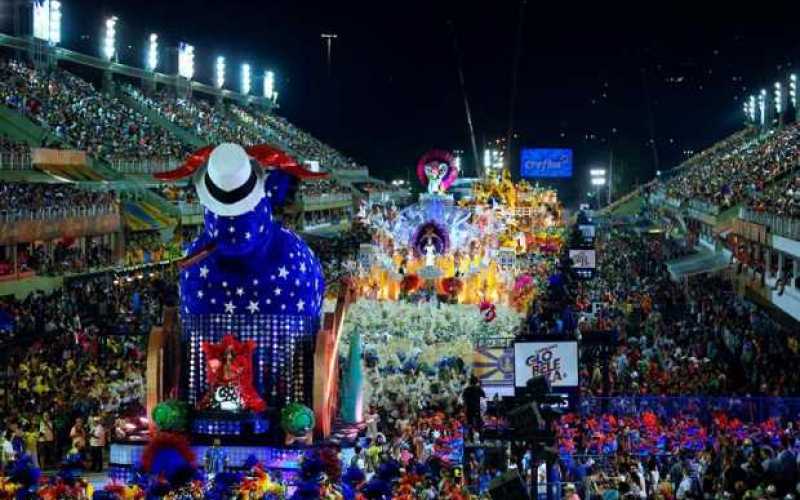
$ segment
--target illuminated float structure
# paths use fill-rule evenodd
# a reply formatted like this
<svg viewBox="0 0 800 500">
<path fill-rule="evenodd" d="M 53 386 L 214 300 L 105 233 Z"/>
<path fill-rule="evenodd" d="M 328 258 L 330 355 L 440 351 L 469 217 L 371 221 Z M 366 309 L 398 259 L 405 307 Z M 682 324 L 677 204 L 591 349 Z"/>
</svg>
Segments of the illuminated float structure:
<svg viewBox="0 0 800 500">
<path fill-rule="evenodd" d="M 356 280 L 360 297 L 376 300 L 422 299 L 468 304 L 494 303 L 512 305 L 518 300 L 520 275 L 531 274 L 545 276 L 553 259 L 562 247 L 564 230 L 563 211 L 554 190 L 532 186 L 526 182 L 512 183 L 507 170 L 490 174 L 473 185 L 472 196 L 456 204 L 447 191 L 459 174 L 450 152 L 433 150 L 422 156 L 417 165 L 417 177 L 425 189 L 417 203 L 398 211 L 392 208 L 386 211 L 371 209 L 361 212 L 362 220 L 372 229 L 373 243 L 361 246 Z M 534 290 L 526 290 L 526 306 Z"/>
<path fill-rule="evenodd" d="M 204 210 L 204 231 L 190 246 L 179 266 L 180 303 L 166 314 L 163 326 L 153 330 L 149 339 L 147 373 L 147 408 L 161 431 L 171 408 L 189 408 L 185 428 L 171 429 L 187 432 L 198 457 L 203 457 L 214 440 L 221 440 L 228 467 L 241 467 L 251 455 L 268 469 L 278 469 L 290 481 L 307 444 L 330 437 L 338 405 L 338 333 L 353 292 L 345 286 L 323 316 L 325 280 L 317 257 L 296 234 L 284 228 L 272 217 L 273 209 L 282 204 L 293 179 L 326 176 L 306 170 L 287 154 L 266 144 L 245 148 L 229 143 L 200 149 L 175 171 L 157 175 L 166 182 L 191 177 Z M 117 427 L 117 441 L 111 446 L 111 477 L 127 480 L 140 458 L 145 444 L 132 442 L 136 433 L 126 434 L 126 424 Z M 146 440 L 150 432 L 138 436 Z"/>
</svg>

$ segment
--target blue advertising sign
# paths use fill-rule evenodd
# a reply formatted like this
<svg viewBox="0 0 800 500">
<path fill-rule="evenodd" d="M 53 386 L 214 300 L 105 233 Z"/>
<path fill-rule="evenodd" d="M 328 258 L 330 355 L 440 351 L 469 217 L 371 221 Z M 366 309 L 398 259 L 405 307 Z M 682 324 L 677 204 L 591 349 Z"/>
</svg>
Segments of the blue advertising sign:
<svg viewBox="0 0 800 500">
<path fill-rule="evenodd" d="M 571 149 L 524 148 L 521 151 L 521 165 L 520 172 L 522 177 L 527 178 L 567 178 L 572 176 L 573 160 L 573 154 Z"/>
</svg>

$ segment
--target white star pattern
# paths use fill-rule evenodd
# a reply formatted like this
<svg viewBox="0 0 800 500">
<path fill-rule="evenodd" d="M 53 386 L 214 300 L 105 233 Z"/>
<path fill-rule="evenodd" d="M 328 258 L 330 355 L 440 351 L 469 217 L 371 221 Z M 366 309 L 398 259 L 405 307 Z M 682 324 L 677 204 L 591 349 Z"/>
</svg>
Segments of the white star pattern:
<svg viewBox="0 0 800 500">
<path fill-rule="evenodd" d="M 269 305 L 272 303 L 271 299 L 267 298 L 265 301 L 266 304 Z"/>
<path fill-rule="evenodd" d="M 286 305 L 285 304 L 281 304 L 281 310 L 285 310 L 286 309 Z"/>
<path fill-rule="evenodd" d="M 305 273 L 307 268 L 305 262 L 302 262 L 299 268 L 302 273 Z"/>
<path fill-rule="evenodd" d="M 259 280 L 258 279 L 254 279 L 253 282 L 253 286 L 258 286 L 259 282 Z"/>
<path fill-rule="evenodd" d="M 188 270 L 185 274 L 185 278 L 188 279 L 189 277 L 189 272 Z"/>
<path fill-rule="evenodd" d="M 300 286 L 300 281 L 299 279 L 295 279 L 295 286 Z"/>
<path fill-rule="evenodd" d="M 200 277 L 203 278 L 207 278 L 209 273 L 209 270 L 207 266 L 203 265 L 200 269 Z"/>
<path fill-rule="evenodd" d="M 223 288 L 226 288 L 228 285 L 227 281 L 222 281 L 222 283 L 221 284 Z"/>
<path fill-rule="evenodd" d="M 251 239 L 251 235 L 252 236 L 250 232 L 246 232 L 245 235 L 245 239 L 247 240 Z"/>
<path fill-rule="evenodd" d="M 275 288 L 274 293 L 276 296 L 280 296 L 282 291 L 280 287 L 276 287 L 278 288 Z"/>
<path fill-rule="evenodd" d="M 253 301 L 249 301 L 249 304 L 247 308 L 250 313 L 254 314 L 259 311 L 259 307 L 258 303 Z"/>
<path fill-rule="evenodd" d="M 289 274 L 288 271 L 285 266 L 281 266 L 279 269 L 279 275 L 280 277 L 285 279 L 288 275 Z"/>
<path fill-rule="evenodd" d="M 303 311 L 305 304 L 305 302 L 301 299 L 300 299 L 297 304 L 297 310 L 299 311 Z"/>
<path fill-rule="evenodd" d="M 232 301 L 230 301 L 224 304 L 226 314 L 233 314 L 236 308 Z"/>
<path fill-rule="evenodd" d="M 234 233 L 235 231 L 235 227 L 234 225 L 230 225 L 228 230 L 230 233 Z"/>
<path fill-rule="evenodd" d="M 210 301 L 211 304 L 216 304 L 216 300 L 215 298 L 211 298 Z"/>
<path fill-rule="evenodd" d="M 259 230 L 260 233 L 263 233 L 265 229 L 265 226 L 264 225 L 260 225 Z"/>
<path fill-rule="evenodd" d="M 240 287 L 239 286 L 236 290 L 236 295 L 240 297 L 244 295 L 244 289 Z"/>
<path fill-rule="evenodd" d="M 202 299 L 204 295 L 203 291 L 202 290 L 198 290 L 197 293 L 197 297 L 200 299 Z"/>
<path fill-rule="evenodd" d="M 213 234 L 214 237 L 218 237 L 219 233 L 219 230 L 218 229 L 214 229 L 212 234 Z"/>
</svg>

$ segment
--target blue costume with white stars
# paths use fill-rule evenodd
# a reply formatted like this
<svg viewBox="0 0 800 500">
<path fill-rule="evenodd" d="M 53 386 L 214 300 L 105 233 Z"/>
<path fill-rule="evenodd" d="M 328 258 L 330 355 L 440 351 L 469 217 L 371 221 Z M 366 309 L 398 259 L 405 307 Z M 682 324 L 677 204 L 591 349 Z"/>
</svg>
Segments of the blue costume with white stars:
<svg viewBox="0 0 800 500">
<path fill-rule="evenodd" d="M 314 339 L 320 323 L 324 284 L 324 277 L 319 261 L 302 239 L 272 219 L 272 203 L 281 201 L 286 177 L 280 173 L 271 173 L 265 183 L 265 196 L 254 209 L 241 215 L 231 217 L 219 216 L 206 209 L 204 231 L 189 247 L 188 256 L 196 255 L 205 249 L 213 248 L 208 256 L 183 269 L 180 278 L 181 316 L 185 339 L 189 346 L 188 400 L 194 403 L 200 400 L 207 389 L 204 374 L 205 362 L 201 347 L 202 342 L 218 342 L 226 333 L 231 333 L 240 340 L 254 340 L 256 344 L 253 366 L 255 388 L 270 407 L 281 407 L 291 400 L 311 404 L 312 388 Z"/>
<path fill-rule="evenodd" d="M 297 314 L 310 317 L 319 317 L 324 287 L 324 280 L 321 267 L 315 255 L 297 235 L 272 221 L 269 203 L 265 198 L 252 212 L 236 217 L 220 217 L 206 210 L 204 232 L 190 247 L 189 256 L 215 243 L 217 249 L 208 257 L 183 270 L 180 280 L 183 312 L 189 314 L 221 313 L 226 314 Z"/>
</svg>

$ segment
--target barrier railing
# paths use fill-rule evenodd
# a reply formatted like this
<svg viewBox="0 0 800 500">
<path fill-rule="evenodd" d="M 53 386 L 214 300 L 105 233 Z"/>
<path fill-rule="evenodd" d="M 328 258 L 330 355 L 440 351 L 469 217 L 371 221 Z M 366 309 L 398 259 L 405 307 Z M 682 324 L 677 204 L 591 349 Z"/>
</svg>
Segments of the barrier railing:
<svg viewBox="0 0 800 500">
<path fill-rule="evenodd" d="M 189 202 L 182 201 L 175 203 L 182 215 L 203 215 L 203 207 L 200 203 L 196 202 Z"/>
<path fill-rule="evenodd" d="M 800 412 L 800 397 L 759 397 L 735 396 L 717 397 L 695 396 L 638 396 L 592 397 L 581 398 L 579 411 L 583 416 L 587 416 L 611 413 L 616 416 L 623 417 L 641 416 L 646 412 L 651 412 L 661 419 L 690 415 L 696 417 L 702 422 L 710 423 L 716 413 L 722 412 L 729 418 L 736 418 L 747 423 L 755 423 L 778 417 L 795 418 Z"/>
<path fill-rule="evenodd" d="M 771 233 L 794 240 L 800 241 L 800 219 L 783 216 L 767 213 L 758 212 L 748 208 L 742 208 L 740 211 L 740 218 L 749 222 L 757 223 L 769 227 Z"/>
<path fill-rule="evenodd" d="M 168 171 L 175 169 L 182 162 L 178 159 L 130 159 L 116 158 L 109 161 L 114 170 L 121 173 L 136 174 L 150 174 Z"/>
<path fill-rule="evenodd" d="M 689 207 L 704 213 L 713 215 L 717 215 L 720 213 L 720 209 L 717 205 L 700 200 L 693 199 L 689 201 Z"/>
<path fill-rule="evenodd" d="M 311 207 L 333 203 L 352 202 L 352 195 L 349 193 L 323 193 L 318 195 L 314 195 L 300 194 L 298 198 L 298 203 L 304 207 Z"/>
<path fill-rule="evenodd" d="M 9 222 L 27 220 L 56 220 L 70 218 L 88 218 L 120 212 L 117 204 L 108 204 L 106 205 L 82 206 L 63 208 L 46 208 L 34 209 L 20 208 L 16 209 L 0 210 L 0 221 Z"/>
<path fill-rule="evenodd" d="M 17 171 L 32 170 L 32 165 L 31 157 L 30 153 L 22 153 L 2 152 L 0 155 L 0 170 L 11 171 Z"/>
</svg>

